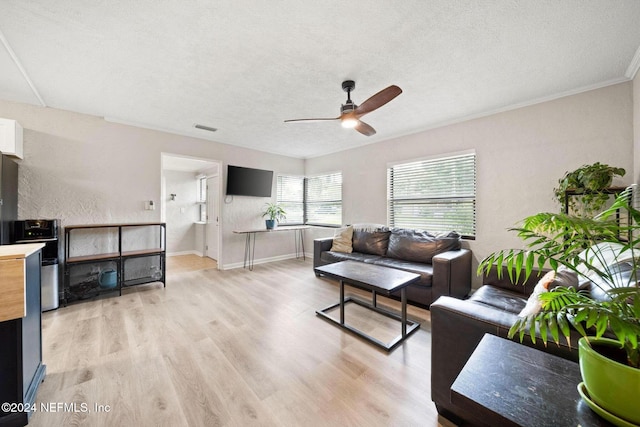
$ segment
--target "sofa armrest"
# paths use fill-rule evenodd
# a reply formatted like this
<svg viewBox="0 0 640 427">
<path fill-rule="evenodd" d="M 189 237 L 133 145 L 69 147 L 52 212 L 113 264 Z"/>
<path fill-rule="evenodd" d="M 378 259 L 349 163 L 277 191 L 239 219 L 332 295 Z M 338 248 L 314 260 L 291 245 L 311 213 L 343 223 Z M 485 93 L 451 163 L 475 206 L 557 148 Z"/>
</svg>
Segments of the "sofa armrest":
<svg viewBox="0 0 640 427">
<path fill-rule="evenodd" d="M 443 296 L 430 305 L 432 342 L 431 349 L 431 397 L 439 409 L 443 408 L 457 415 L 461 415 L 450 402 L 450 387 L 475 349 L 485 333 L 505 337 L 509 331 L 501 327 L 501 323 L 511 323 L 516 320 L 516 315 L 469 301 Z"/>
<path fill-rule="evenodd" d="M 321 266 L 327 264 L 320 259 L 320 254 L 324 251 L 328 251 L 331 249 L 333 241 L 333 237 L 314 239 L 314 251 L 313 264 L 314 268 Z"/>
<path fill-rule="evenodd" d="M 469 249 L 460 249 L 441 253 L 433 257 L 432 262 L 433 269 L 432 290 L 432 301 L 436 301 L 441 296 L 446 295 L 464 299 L 469 293 L 471 289 L 471 268 L 472 254 Z"/>
</svg>

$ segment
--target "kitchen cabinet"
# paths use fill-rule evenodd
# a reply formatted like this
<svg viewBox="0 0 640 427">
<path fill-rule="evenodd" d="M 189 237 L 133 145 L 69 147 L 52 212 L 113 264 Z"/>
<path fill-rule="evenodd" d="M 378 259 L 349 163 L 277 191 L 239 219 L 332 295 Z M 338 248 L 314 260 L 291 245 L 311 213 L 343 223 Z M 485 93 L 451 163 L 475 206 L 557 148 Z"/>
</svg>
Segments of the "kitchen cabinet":
<svg viewBox="0 0 640 427">
<path fill-rule="evenodd" d="M 46 368 L 42 361 L 41 294 L 41 250 L 44 244 L 36 243 L 33 244 L 9 245 L 0 246 L 0 324 L 0 402 L 5 404 L 0 410 L 0 427 L 23 426 L 27 424 L 35 404 L 37 391 L 45 376 Z"/>
</svg>

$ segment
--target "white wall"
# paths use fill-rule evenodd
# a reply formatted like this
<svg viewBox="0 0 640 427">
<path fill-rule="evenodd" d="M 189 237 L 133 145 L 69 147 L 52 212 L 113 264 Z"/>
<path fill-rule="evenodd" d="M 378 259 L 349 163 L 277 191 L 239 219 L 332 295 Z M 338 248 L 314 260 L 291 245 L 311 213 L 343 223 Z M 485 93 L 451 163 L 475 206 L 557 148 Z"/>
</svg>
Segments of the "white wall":
<svg viewBox="0 0 640 427">
<path fill-rule="evenodd" d="M 199 205 L 196 204 L 198 194 L 197 189 L 197 181 L 194 173 L 177 171 L 165 170 L 164 172 L 166 187 L 165 206 L 167 230 L 167 254 L 194 252 L 195 251 L 201 252 L 196 246 L 196 231 L 195 222 L 199 220 Z M 176 194 L 175 200 L 171 200 L 170 194 Z"/>
<path fill-rule="evenodd" d="M 479 259 L 498 249 L 522 246 L 518 238 L 506 230 L 523 218 L 540 211 L 559 211 L 559 206 L 553 201 L 553 188 L 565 172 L 596 161 L 625 168 L 628 174 L 616 184 L 630 184 L 633 180 L 633 154 L 632 83 L 628 82 L 588 92 L 374 144 L 343 152 L 307 160 L 306 165 L 307 174 L 338 170 L 343 170 L 343 223 L 371 222 L 387 224 L 386 201 L 386 163 L 473 149 L 477 152 L 477 240 L 465 242 L 473 251 L 476 264 Z M 314 230 L 309 236 L 330 235 L 327 231 Z"/>
<path fill-rule="evenodd" d="M 161 203 L 161 152 L 167 152 L 182 155 L 222 161 L 225 167 L 229 164 L 273 170 L 277 173 L 304 174 L 304 164 L 301 160 L 213 142 L 108 122 L 98 117 L 0 100 L 0 117 L 18 120 L 24 128 L 24 143 L 25 159 L 19 162 L 19 218 L 60 218 L 64 224 L 160 221 L 160 205 L 153 211 L 144 210 L 144 201 L 151 200 Z M 223 267 L 241 264 L 244 253 L 244 237 L 231 232 L 235 229 L 262 225 L 260 213 L 267 198 L 236 198 L 232 202 L 222 205 L 222 221 L 221 228 L 223 247 L 219 263 Z M 293 239 L 275 238 L 268 241 L 269 245 L 256 246 L 256 256 L 284 256 L 294 252 Z"/>
</svg>

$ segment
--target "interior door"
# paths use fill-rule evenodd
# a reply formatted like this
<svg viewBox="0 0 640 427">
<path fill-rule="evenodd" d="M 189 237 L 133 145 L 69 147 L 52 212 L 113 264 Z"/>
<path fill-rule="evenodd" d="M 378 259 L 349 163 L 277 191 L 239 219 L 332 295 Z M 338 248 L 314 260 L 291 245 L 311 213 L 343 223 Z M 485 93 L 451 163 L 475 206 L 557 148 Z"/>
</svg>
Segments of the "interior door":
<svg viewBox="0 0 640 427">
<path fill-rule="evenodd" d="M 207 218 L 206 233 L 205 252 L 206 256 L 215 260 L 218 261 L 219 241 L 219 176 L 207 177 Z"/>
</svg>

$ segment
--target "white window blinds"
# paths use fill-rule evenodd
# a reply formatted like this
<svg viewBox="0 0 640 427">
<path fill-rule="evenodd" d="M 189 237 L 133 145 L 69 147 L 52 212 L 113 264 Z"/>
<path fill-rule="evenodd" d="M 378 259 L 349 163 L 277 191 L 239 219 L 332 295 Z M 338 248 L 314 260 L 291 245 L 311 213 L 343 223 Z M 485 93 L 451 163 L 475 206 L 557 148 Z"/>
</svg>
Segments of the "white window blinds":
<svg viewBox="0 0 640 427">
<path fill-rule="evenodd" d="M 305 223 L 315 225 L 342 225 L 342 172 L 335 173 L 310 177 L 306 179 L 305 193 L 306 209 L 306 219 Z"/>
<path fill-rule="evenodd" d="M 277 180 L 277 203 L 281 205 L 286 213 L 286 220 L 280 223 L 290 225 L 299 224 L 303 224 L 304 220 L 304 177 L 300 176 L 296 176 L 278 175 Z"/>
<path fill-rule="evenodd" d="M 476 156 L 475 152 L 395 165 L 388 169 L 388 214 L 390 226 L 422 229 L 431 232 L 444 232 L 453 230 L 467 238 L 474 238 L 476 231 Z"/>
</svg>

